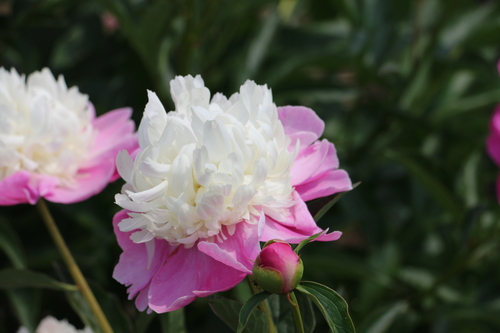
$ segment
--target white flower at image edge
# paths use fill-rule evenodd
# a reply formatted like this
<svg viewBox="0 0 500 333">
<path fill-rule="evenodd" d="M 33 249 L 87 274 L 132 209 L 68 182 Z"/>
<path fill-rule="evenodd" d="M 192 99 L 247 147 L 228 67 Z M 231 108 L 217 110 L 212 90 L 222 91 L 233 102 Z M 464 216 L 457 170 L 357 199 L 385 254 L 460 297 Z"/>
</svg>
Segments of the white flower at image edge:
<svg viewBox="0 0 500 333">
<path fill-rule="evenodd" d="M 49 316 L 42 320 L 36 329 L 34 333 L 94 333 L 90 328 L 86 327 L 82 330 L 78 330 L 73 326 L 66 321 L 68 320 L 63 320 L 59 321 L 53 317 Z M 20 327 L 17 333 L 29 333 L 28 329 L 24 327 Z"/>
<path fill-rule="evenodd" d="M 111 181 L 118 177 L 115 171 L 115 160 L 117 152 L 123 149 L 130 151 L 137 148 L 137 139 L 134 133 L 134 124 L 130 119 L 132 110 L 128 108 L 118 109 L 96 118 L 94 109 L 87 96 L 80 93 L 77 87 L 68 88 L 62 75 L 56 80 L 49 69 L 45 68 L 28 76 L 20 75 L 13 69 L 9 72 L 0 67 L 0 205 L 12 205 L 22 203 L 35 203 L 41 197 L 54 202 L 69 203 L 81 201 L 99 192 Z"/>
<path fill-rule="evenodd" d="M 138 132 L 140 149 L 134 160 L 125 150 L 119 153 L 117 159 L 118 172 L 126 182 L 121 193 L 115 196 L 116 203 L 124 209 L 115 215 L 114 224 L 118 242 L 124 251 L 112 276 L 129 287 L 129 298 L 137 296 L 136 303 L 140 310 L 149 309 L 158 312 L 172 311 L 187 304 L 197 297 L 202 297 L 231 288 L 251 272 L 252 264 L 260 250 L 259 241 L 282 239 L 294 244 L 322 230 L 317 226 L 304 201 L 351 189 L 352 185 L 346 171 L 338 169 L 338 161 L 334 146 L 326 140 L 317 141 L 325 125 L 312 110 L 302 107 L 275 107 L 270 89 L 248 80 L 230 99 L 218 93 L 211 97 L 201 77 L 185 76 L 171 81 L 171 93 L 176 108 L 168 114 L 154 92 L 148 92 L 149 99 Z M 333 232 L 317 238 L 322 241 L 337 240 L 341 232 Z"/>
</svg>

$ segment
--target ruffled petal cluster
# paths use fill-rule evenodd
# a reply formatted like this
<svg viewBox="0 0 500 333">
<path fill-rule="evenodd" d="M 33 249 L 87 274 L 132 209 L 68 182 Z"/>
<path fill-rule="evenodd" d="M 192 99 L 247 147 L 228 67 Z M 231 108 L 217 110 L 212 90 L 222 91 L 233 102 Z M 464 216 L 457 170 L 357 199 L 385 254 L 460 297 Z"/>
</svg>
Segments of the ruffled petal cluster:
<svg viewBox="0 0 500 333">
<path fill-rule="evenodd" d="M 128 108 L 118 109 L 96 118 L 93 106 L 89 103 L 87 95 L 81 94 L 76 87 L 68 88 L 62 75 L 56 80 L 49 69 L 45 68 L 40 72 L 35 72 L 27 77 L 20 75 L 13 69 L 9 72 L 0 67 L 0 205 L 12 205 L 22 203 L 34 204 L 42 197 L 54 202 L 67 203 L 82 201 L 99 192 L 110 182 L 119 178 L 115 166 L 115 159 L 118 152 L 124 149 L 131 151 L 137 149 L 137 138 L 134 133 L 135 125 L 130 119 L 132 110 Z"/>
<path fill-rule="evenodd" d="M 121 193 L 115 196 L 116 203 L 123 208 L 114 218 L 114 229 L 123 252 L 113 274 L 115 279 L 128 286 L 129 298 L 135 298 L 138 309 L 159 312 L 173 311 L 188 304 L 196 298 L 232 288 L 251 272 L 252 265 L 260 250 L 259 241 L 279 239 L 295 243 L 321 231 L 310 214 L 304 201 L 352 189 L 352 184 L 346 172 L 339 169 L 334 145 L 325 140 L 317 141 L 325 125 L 312 110 L 302 107 L 290 107 L 277 108 L 273 102 L 271 90 L 248 80 L 239 91 L 228 98 L 221 94 L 211 95 L 200 76 L 177 77 L 171 84 L 171 93 L 176 108 L 168 114 L 154 93 L 148 92 L 149 99 L 138 131 L 140 150 L 134 158 L 122 151 L 117 158 L 117 169 L 126 182 Z M 333 232 L 318 238 L 323 241 L 337 240 L 341 232 Z"/>
<path fill-rule="evenodd" d="M 51 316 L 48 316 L 42 320 L 36 329 L 34 333 L 94 333 L 89 327 L 85 327 L 85 328 L 81 330 L 77 330 L 74 326 L 68 323 L 65 319 L 60 321 Z M 20 327 L 17 333 L 29 333 L 28 329 L 24 327 Z"/>
</svg>

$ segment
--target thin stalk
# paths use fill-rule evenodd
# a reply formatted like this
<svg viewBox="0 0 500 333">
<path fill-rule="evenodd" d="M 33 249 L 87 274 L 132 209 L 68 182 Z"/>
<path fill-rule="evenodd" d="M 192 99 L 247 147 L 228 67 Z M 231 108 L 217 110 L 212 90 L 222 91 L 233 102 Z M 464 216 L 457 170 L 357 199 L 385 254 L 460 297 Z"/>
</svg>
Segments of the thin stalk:
<svg viewBox="0 0 500 333">
<path fill-rule="evenodd" d="M 113 331 L 103 312 L 84 277 L 69 250 L 53 219 L 44 200 L 40 199 L 37 203 L 37 207 L 55 244 L 61 255 L 80 292 L 86 301 L 94 315 L 103 333 L 113 333 Z"/>
<path fill-rule="evenodd" d="M 264 313 L 267 318 L 268 322 L 268 325 L 269 333 L 277 333 L 277 331 L 274 325 L 272 318 L 271 313 L 267 305 L 267 301 L 262 301 L 259 305 L 260 310 Z M 247 281 L 251 290 L 252 294 L 256 294 L 260 292 L 259 288 L 253 283 L 252 278 L 249 274 L 247 277 Z"/>
<path fill-rule="evenodd" d="M 287 298 L 290 304 L 292 313 L 294 319 L 296 330 L 297 333 L 303 333 L 305 332 L 303 323 L 300 311 L 300 308 L 296 297 L 293 291 L 287 295 Z"/>
</svg>

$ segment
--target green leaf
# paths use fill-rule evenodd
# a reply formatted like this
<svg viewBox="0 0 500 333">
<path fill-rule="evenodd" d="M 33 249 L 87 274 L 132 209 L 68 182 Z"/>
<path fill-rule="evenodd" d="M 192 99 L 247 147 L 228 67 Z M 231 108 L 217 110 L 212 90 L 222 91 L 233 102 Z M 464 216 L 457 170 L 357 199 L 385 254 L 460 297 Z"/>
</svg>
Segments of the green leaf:
<svg viewBox="0 0 500 333">
<path fill-rule="evenodd" d="M 262 29 L 251 44 L 247 54 L 248 54 L 244 69 L 241 73 L 239 81 L 244 82 L 245 80 L 254 78 L 255 74 L 259 68 L 266 54 L 269 50 L 269 46 L 272 41 L 279 23 L 279 16 L 276 10 L 268 13 L 263 23 Z"/>
<path fill-rule="evenodd" d="M 426 188 L 429 194 L 434 197 L 434 199 L 452 214 L 453 214 L 454 218 L 459 218 L 461 214 L 461 208 L 456 197 L 454 196 L 452 191 L 448 188 L 433 174 L 414 159 L 409 156 L 404 155 L 391 151 L 386 152 L 387 157 L 402 164 L 415 179 L 419 180 L 424 188 Z"/>
<path fill-rule="evenodd" d="M 21 269 L 26 267 L 26 256 L 22 244 L 13 228 L 10 225 L 4 218 L 0 218 L 0 247 L 10 260 L 15 268 Z"/>
<path fill-rule="evenodd" d="M 248 300 L 245 303 L 242 307 L 239 314 L 239 320 L 238 324 L 237 333 L 242 333 L 244 328 L 247 324 L 248 320 L 253 309 L 262 302 L 266 300 L 270 295 L 269 293 L 265 292 L 261 292 L 256 294 L 255 294 Z"/>
<path fill-rule="evenodd" d="M 432 116 L 432 120 L 436 122 L 441 122 L 447 120 L 451 117 L 453 117 L 466 112 L 474 112 L 479 109 L 493 105 L 498 102 L 500 94 L 500 89 L 490 89 L 487 91 L 483 91 L 474 95 L 460 98 L 455 98 L 444 104 L 438 109 L 434 112 Z"/>
<path fill-rule="evenodd" d="M 63 291 L 75 291 L 79 289 L 75 286 L 70 284 L 63 283 L 55 280 L 48 276 L 44 274 L 33 272 L 28 270 L 14 269 L 6 269 L 1 271 L 0 272 L 0 288 L 7 289 L 26 287 L 43 288 L 53 289 Z"/>
<path fill-rule="evenodd" d="M 209 305 L 214 313 L 234 331 L 238 330 L 238 317 L 243 304 L 239 302 L 216 295 L 212 295 L 207 298 Z M 246 333 L 257 332 L 268 333 L 268 326 L 267 319 L 263 312 L 257 309 L 256 311 L 252 311 L 248 320 L 248 322 L 245 328 L 242 332 Z"/>
<path fill-rule="evenodd" d="M 337 201 L 349 191 L 344 192 L 336 193 L 326 197 L 320 198 L 307 202 L 308 209 L 316 222 L 318 222 L 330 209 Z M 362 182 L 358 182 L 352 185 L 354 190 Z"/>
<path fill-rule="evenodd" d="M 98 284 L 91 281 L 89 283 L 96 298 L 104 313 L 110 324 L 115 332 L 126 333 L 132 333 L 132 323 L 130 319 L 130 315 L 124 311 L 118 297 L 114 294 L 104 289 Z"/>
<path fill-rule="evenodd" d="M 365 325 L 359 330 L 364 333 L 383 333 L 388 331 L 394 323 L 400 314 L 407 310 L 408 306 L 405 302 L 398 302 L 387 307 L 381 309 L 377 309 L 374 317 L 369 320 Z"/>
<path fill-rule="evenodd" d="M 348 312 L 348 305 L 342 297 L 333 290 L 325 286 L 314 282 L 302 281 L 296 289 L 306 294 L 316 304 L 326 320 L 333 333 L 352 333 L 356 331 Z"/>
<path fill-rule="evenodd" d="M 185 324 L 184 307 L 177 310 L 159 316 L 162 328 L 162 332 L 167 333 L 173 332 L 180 333 L 186 333 L 187 331 Z"/>
<path fill-rule="evenodd" d="M 66 297 L 68 301 L 73 309 L 78 315 L 82 321 L 85 325 L 91 328 L 94 333 L 102 333 L 99 325 L 90 308 L 80 292 L 72 291 L 66 291 Z"/>
<path fill-rule="evenodd" d="M 34 332 L 37 324 L 38 319 L 38 315 L 40 311 L 40 303 L 41 295 L 40 290 L 32 289 L 20 288 L 16 289 L 6 290 L 6 293 L 10 301 L 13 310 L 14 310 L 17 317 L 22 326 L 26 327 L 30 332 Z"/>
</svg>

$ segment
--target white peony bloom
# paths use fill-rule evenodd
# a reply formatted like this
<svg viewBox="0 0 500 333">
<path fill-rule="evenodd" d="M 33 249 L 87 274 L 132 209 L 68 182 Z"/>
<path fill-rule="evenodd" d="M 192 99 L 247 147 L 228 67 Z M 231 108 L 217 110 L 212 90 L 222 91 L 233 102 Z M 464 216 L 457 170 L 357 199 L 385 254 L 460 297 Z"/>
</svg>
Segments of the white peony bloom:
<svg viewBox="0 0 500 333">
<path fill-rule="evenodd" d="M 38 174 L 58 177 L 63 183 L 71 184 L 75 174 L 88 157 L 87 153 L 93 141 L 93 132 L 90 123 L 93 115 L 90 109 L 87 96 L 80 93 L 76 87 L 68 88 L 62 76 L 56 81 L 49 69 L 45 68 L 40 72 L 36 72 L 28 76 L 27 80 L 13 69 L 9 72 L 0 67 L 0 180 L 21 171 L 26 171 Z"/>
<path fill-rule="evenodd" d="M 231 236 L 237 224 L 243 221 L 256 224 L 261 213 L 278 221 L 285 221 L 289 214 L 289 208 L 293 205 L 290 169 L 295 159 L 299 146 L 289 150 L 290 139 L 285 133 L 269 88 L 248 81 L 230 99 L 219 93 L 210 98 L 210 93 L 200 76 L 177 77 L 171 83 L 171 92 L 175 105 L 175 110 L 167 113 L 154 92 L 148 92 L 149 99 L 138 132 L 141 151 L 134 160 L 124 150 L 117 156 L 117 169 L 126 183 L 121 193 L 115 196 L 116 203 L 123 208 L 132 211 L 118 226 L 124 232 L 141 229 L 132 234 L 131 239 L 136 243 L 147 243 L 154 238 L 167 240 L 171 245 L 182 244 L 191 248 L 199 239 L 225 239 L 221 229 L 224 225 Z"/>
<path fill-rule="evenodd" d="M 35 72 L 27 77 L 20 75 L 13 69 L 9 72 L 0 67 L 0 206 L 24 203 L 35 204 L 41 197 L 53 202 L 70 203 L 84 200 L 98 193 L 110 182 L 118 178 L 115 166 L 116 155 L 122 148 L 133 152 L 138 146 L 134 123 L 130 119 L 132 111 L 129 107 L 114 110 L 95 118 L 95 111 L 87 96 L 79 92 L 77 87 L 68 88 L 62 75 L 56 80 L 48 68 Z"/>
<path fill-rule="evenodd" d="M 34 333 L 94 333 L 90 328 L 86 327 L 82 330 L 78 330 L 73 326 L 66 321 L 68 320 L 63 320 L 59 321 L 53 317 L 49 316 L 42 320 L 36 329 Z M 25 327 L 21 327 L 16 333 L 30 333 Z"/>
</svg>

